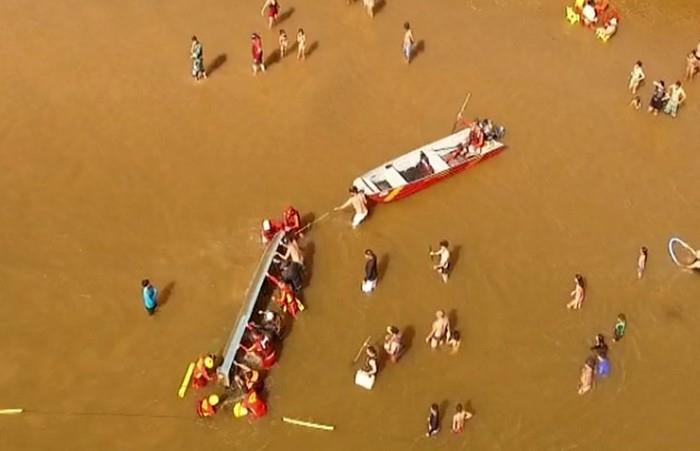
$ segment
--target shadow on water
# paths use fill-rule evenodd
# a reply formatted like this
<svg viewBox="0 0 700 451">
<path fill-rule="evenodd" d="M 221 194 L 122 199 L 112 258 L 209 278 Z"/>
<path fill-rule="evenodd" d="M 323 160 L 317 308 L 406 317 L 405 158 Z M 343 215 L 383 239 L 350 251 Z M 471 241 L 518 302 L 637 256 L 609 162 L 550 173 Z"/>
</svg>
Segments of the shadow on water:
<svg viewBox="0 0 700 451">
<path fill-rule="evenodd" d="M 276 22 L 277 25 L 281 24 L 288 19 L 293 15 L 295 11 L 295 7 L 292 7 L 278 15 Z"/>
<path fill-rule="evenodd" d="M 386 5 L 386 0 L 378 0 L 375 2 L 374 11 L 374 15 L 378 14 L 379 13 L 383 10 Z"/>
<path fill-rule="evenodd" d="M 309 46 L 306 52 L 306 56 L 307 58 L 311 56 L 319 46 L 319 45 L 318 41 L 313 41 Z"/>
<path fill-rule="evenodd" d="M 313 268 L 315 249 L 315 244 L 312 240 L 303 247 L 302 251 L 304 259 L 304 285 L 307 286 L 310 284 L 313 273 Z"/>
<path fill-rule="evenodd" d="M 227 55 L 224 53 L 219 55 L 208 65 L 207 70 L 207 74 L 210 75 L 217 71 L 227 60 Z"/>
<path fill-rule="evenodd" d="M 172 281 L 165 285 L 165 286 L 162 290 L 158 298 L 158 302 L 159 308 L 167 304 L 171 296 L 173 291 L 176 284 L 176 281 Z"/>
<path fill-rule="evenodd" d="M 378 278 L 378 282 L 382 281 L 386 273 L 389 263 L 389 255 L 385 253 L 379 258 L 377 266 Z"/>
<path fill-rule="evenodd" d="M 402 332 L 402 347 L 401 358 L 410 350 L 413 344 L 415 338 L 416 332 L 415 328 L 410 325 L 406 326 Z"/>
<path fill-rule="evenodd" d="M 458 317 L 456 309 L 451 309 L 449 313 L 448 314 L 448 320 L 450 324 L 450 328 L 453 330 L 457 329 L 458 323 Z"/>
<path fill-rule="evenodd" d="M 419 40 L 416 44 L 414 49 L 413 56 L 411 59 L 412 60 L 419 56 L 419 55 L 425 51 L 425 41 L 423 40 Z"/>
<path fill-rule="evenodd" d="M 462 248 L 461 244 L 453 247 L 452 251 L 450 253 L 450 268 L 449 272 L 452 273 L 456 267 L 460 259 L 460 257 Z"/>
<path fill-rule="evenodd" d="M 274 49 L 265 60 L 265 64 L 267 70 L 270 66 L 272 66 L 281 61 L 281 53 L 280 49 Z"/>
</svg>

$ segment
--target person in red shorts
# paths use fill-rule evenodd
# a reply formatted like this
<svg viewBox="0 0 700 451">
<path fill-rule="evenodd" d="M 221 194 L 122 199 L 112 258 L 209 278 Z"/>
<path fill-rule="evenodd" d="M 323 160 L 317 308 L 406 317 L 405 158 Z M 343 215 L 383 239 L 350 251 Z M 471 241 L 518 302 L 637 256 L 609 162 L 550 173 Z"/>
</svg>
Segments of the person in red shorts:
<svg viewBox="0 0 700 451">
<path fill-rule="evenodd" d="M 278 20 L 279 15 L 280 5 L 277 0 L 266 0 L 262 8 L 261 12 L 261 16 L 264 16 L 266 10 L 267 10 L 268 22 L 269 29 L 271 29 L 276 21 Z"/>
<path fill-rule="evenodd" d="M 285 232 L 292 233 L 296 234 L 301 227 L 301 218 L 299 212 L 293 206 L 289 206 L 285 211 L 283 215 L 284 228 Z"/>
<path fill-rule="evenodd" d="M 251 34 L 251 50 L 253 62 L 252 64 L 253 74 L 256 75 L 258 71 L 265 72 L 265 66 L 263 56 L 263 50 L 261 37 L 256 33 Z"/>
</svg>

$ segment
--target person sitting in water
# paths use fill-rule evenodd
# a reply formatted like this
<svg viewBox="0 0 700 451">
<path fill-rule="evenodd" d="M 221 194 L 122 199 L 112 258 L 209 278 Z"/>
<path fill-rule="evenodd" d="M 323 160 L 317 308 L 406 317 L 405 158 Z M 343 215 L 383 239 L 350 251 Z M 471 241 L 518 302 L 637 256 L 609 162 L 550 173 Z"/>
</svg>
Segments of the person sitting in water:
<svg viewBox="0 0 700 451">
<path fill-rule="evenodd" d="M 251 368 L 246 365 L 236 362 L 233 363 L 237 366 L 234 376 L 234 383 L 238 386 L 241 391 L 245 393 L 255 389 L 260 388 L 262 381 L 260 372 Z"/>
</svg>

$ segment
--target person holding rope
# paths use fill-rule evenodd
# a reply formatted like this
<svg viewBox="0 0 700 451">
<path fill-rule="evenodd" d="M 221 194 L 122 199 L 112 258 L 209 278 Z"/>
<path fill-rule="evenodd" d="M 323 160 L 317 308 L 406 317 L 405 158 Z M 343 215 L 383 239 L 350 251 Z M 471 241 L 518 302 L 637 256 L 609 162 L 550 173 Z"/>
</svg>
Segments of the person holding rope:
<svg viewBox="0 0 700 451">
<path fill-rule="evenodd" d="M 334 209 L 334 211 L 339 211 L 345 209 L 350 206 L 354 208 L 355 213 L 352 219 L 352 227 L 356 228 L 368 217 L 367 199 L 364 193 L 353 185 L 349 189 L 350 196 L 346 202 Z"/>
</svg>

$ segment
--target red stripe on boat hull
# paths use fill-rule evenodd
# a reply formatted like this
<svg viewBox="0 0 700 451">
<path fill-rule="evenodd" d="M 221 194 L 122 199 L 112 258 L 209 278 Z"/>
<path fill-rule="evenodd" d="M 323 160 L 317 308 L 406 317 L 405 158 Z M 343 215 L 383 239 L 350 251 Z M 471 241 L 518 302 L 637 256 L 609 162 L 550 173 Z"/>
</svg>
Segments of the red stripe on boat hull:
<svg viewBox="0 0 700 451">
<path fill-rule="evenodd" d="M 450 169 L 399 187 L 376 194 L 370 194 L 367 198 L 376 203 L 386 203 L 399 200 L 407 197 L 430 186 L 476 165 L 483 161 L 501 153 L 507 146 L 503 146 L 490 152 L 476 160 L 468 161 L 461 165 Z"/>
</svg>

